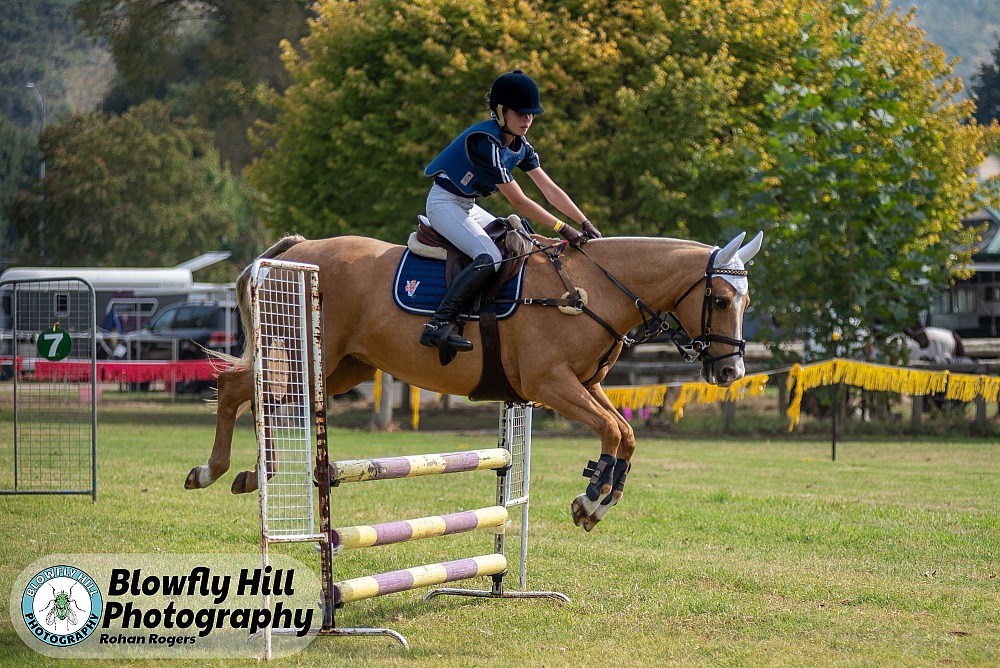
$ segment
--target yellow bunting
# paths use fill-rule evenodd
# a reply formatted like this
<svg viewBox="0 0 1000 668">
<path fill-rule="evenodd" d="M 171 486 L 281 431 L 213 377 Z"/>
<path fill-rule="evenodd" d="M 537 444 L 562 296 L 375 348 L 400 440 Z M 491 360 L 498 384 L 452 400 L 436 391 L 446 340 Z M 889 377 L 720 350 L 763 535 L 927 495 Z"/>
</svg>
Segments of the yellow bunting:
<svg viewBox="0 0 1000 668">
<path fill-rule="evenodd" d="M 788 372 L 789 405 L 787 409 L 790 432 L 799 422 L 803 393 L 819 387 L 843 383 L 869 391 L 891 392 L 911 396 L 920 396 L 944 393 L 947 399 L 969 402 L 979 397 L 991 402 L 1000 401 L 1000 377 L 955 373 L 884 365 L 840 359 L 835 359 L 806 365 L 794 364 Z M 672 406 L 675 422 L 682 418 L 687 405 L 737 401 L 748 398 L 763 396 L 771 371 L 744 377 L 727 388 L 722 388 L 702 382 L 681 384 L 678 396 Z M 604 388 L 608 398 L 617 409 L 639 409 L 643 407 L 663 407 L 668 387 L 677 387 L 676 383 L 627 387 Z"/>
<path fill-rule="evenodd" d="M 794 365 L 788 376 L 788 387 L 791 392 L 791 399 L 787 413 L 790 421 L 789 430 L 799 423 L 802 393 L 817 387 L 841 383 L 871 391 L 891 392 L 911 396 L 922 396 L 945 392 L 948 398 L 971 402 L 977 395 L 988 399 L 997 396 L 1000 384 L 991 377 L 962 374 L 953 374 L 946 370 L 936 371 L 887 366 L 839 359 L 835 359 L 808 366 Z"/>
<path fill-rule="evenodd" d="M 682 418 L 685 405 L 692 403 L 700 405 L 726 401 L 731 402 L 753 397 L 758 397 L 764 394 L 769 378 L 768 374 L 757 374 L 746 376 L 725 388 L 705 383 L 687 383 L 682 386 L 679 394 L 672 407 L 675 423 Z"/>
<path fill-rule="evenodd" d="M 666 385 L 644 385 L 633 387 L 605 388 L 605 392 L 613 405 L 618 409 L 626 408 L 635 409 L 640 409 L 644 407 L 659 407 L 663 405 L 666 392 Z"/>
</svg>

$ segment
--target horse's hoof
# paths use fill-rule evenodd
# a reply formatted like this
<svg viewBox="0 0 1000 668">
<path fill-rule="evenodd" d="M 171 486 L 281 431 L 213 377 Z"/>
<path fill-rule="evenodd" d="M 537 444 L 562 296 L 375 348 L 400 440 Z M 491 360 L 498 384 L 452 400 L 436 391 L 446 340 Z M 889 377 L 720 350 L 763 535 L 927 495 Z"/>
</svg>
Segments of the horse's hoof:
<svg viewBox="0 0 1000 668">
<path fill-rule="evenodd" d="M 586 530 L 589 531 L 586 524 L 592 514 L 593 510 L 587 506 L 591 505 L 585 494 L 581 494 L 572 501 L 571 506 L 571 511 L 574 523 L 577 527 L 583 525 Z"/>
<path fill-rule="evenodd" d="M 236 494 L 242 494 L 247 493 L 247 480 L 250 472 L 242 471 L 236 475 L 231 486 L 231 493 Z"/>
<path fill-rule="evenodd" d="M 201 487 L 199 480 L 199 471 L 200 467 L 194 467 L 189 473 L 184 482 L 184 489 L 189 490 L 200 489 Z"/>
</svg>

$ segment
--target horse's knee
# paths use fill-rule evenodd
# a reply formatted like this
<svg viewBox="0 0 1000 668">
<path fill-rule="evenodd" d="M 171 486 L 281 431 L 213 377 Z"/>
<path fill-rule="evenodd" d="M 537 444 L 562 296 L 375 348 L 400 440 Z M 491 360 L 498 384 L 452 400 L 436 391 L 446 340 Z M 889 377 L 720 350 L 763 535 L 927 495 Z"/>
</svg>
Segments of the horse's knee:
<svg viewBox="0 0 1000 668">
<path fill-rule="evenodd" d="M 609 417 L 600 422 L 595 429 L 602 443 L 602 453 L 611 455 L 617 457 L 622 441 L 622 431 L 618 423 Z"/>
</svg>

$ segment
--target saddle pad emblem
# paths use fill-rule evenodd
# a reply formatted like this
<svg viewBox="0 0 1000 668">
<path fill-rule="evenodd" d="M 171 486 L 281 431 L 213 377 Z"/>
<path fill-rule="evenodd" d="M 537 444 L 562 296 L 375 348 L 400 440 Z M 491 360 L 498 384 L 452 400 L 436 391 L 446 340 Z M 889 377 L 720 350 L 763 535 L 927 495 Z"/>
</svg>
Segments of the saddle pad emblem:
<svg viewBox="0 0 1000 668">
<path fill-rule="evenodd" d="M 408 313 L 423 315 L 432 315 L 438 307 L 446 292 L 445 277 L 445 261 L 418 256 L 407 249 L 400 260 L 393 282 L 393 299 L 397 306 Z M 507 303 L 521 298 L 523 285 L 524 266 L 518 274 L 504 284 L 496 296 L 496 316 L 498 320 L 510 317 L 516 310 L 518 303 Z M 461 320 L 479 320 L 478 312 L 473 312 L 471 304 L 460 315 Z"/>
</svg>

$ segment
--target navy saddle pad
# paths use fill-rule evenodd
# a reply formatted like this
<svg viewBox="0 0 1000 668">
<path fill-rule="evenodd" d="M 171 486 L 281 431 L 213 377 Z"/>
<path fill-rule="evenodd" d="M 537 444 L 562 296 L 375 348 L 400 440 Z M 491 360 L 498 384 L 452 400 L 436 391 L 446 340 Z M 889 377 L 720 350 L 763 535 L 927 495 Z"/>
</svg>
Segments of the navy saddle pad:
<svg viewBox="0 0 1000 668">
<path fill-rule="evenodd" d="M 418 256 L 407 249 L 400 260 L 393 284 L 393 294 L 396 304 L 406 312 L 423 315 L 430 315 L 434 313 L 446 293 L 445 276 L 445 261 Z M 517 300 L 521 297 L 525 267 L 523 265 L 520 271 L 503 285 L 495 298 L 498 303 L 496 309 L 496 316 L 498 320 L 510 317 L 518 307 L 517 303 L 504 303 L 508 300 Z M 460 318 L 470 320 L 479 320 L 478 312 L 470 304 L 462 313 Z"/>
</svg>

